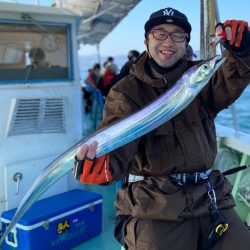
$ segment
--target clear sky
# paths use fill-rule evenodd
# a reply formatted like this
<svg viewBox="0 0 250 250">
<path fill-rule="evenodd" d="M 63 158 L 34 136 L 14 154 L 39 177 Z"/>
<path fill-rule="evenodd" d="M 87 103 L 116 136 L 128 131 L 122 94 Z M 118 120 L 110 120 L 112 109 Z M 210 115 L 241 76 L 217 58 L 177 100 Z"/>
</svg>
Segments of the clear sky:
<svg viewBox="0 0 250 250">
<path fill-rule="evenodd" d="M 163 8 L 172 7 L 186 14 L 192 26 L 191 40 L 190 43 L 194 50 L 199 50 L 200 36 L 200 0 L 141 0 L 141 2 L 119 23 L 113 31 L 104 38 L 100 45 L 100 49 L 101 55 L 108 56 L 125 55 L 131 49 L 135 49 L 141 52 L 145 49 L 144 42 L 144 25 L 151 13 Z M 250 0 L 217 0 L 218 4 L 220 18 L 222 22 L 228 19 L 238 19 L 248 21 L 250 25 Z M 87 55 L 96 54 L 96 47 L 85 45 L 80 47 L 79 53 L 82 55 Z M 52 0 L 37 0 L 42 5 L 55 2 Z M 37 2 L 34 0 L 19 0 L 19 2 L 33 3 Z"/>
<path fill-rule="evenodd" d="M 144 25 L 151 13 L 165 7 L 172 7 L 186 14 L 192 26 L 191 40 L 190 43 L 195 50 L 199 50 L 200 36 L 200 0 L 142 0 L 118 25 L 113 31 L 104 38 L 100 45 L 100 51 L 102 55 L 115 55 L 126 54 L 131 49 L 136 49 L 141 52 L 145 49 L 144 42 Z M 218 0 L 219 15 L 222 22 L 228 19 L 235 19 L 246 20 L 250 23 L 250 0 Z M 91 54 L 96 53 L 96 46 L 81 46 L 80 54 Z"/>
</svg>

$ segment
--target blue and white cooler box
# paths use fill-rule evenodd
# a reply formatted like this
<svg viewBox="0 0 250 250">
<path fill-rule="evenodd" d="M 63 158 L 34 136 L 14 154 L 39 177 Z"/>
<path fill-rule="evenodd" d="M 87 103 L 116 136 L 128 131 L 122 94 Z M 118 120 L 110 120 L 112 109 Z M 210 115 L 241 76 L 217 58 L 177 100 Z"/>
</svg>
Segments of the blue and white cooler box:
<svg viewBox="0 0 250 250">
<path fill-rule="evenodd" d="M 23 217 L 22 217 L 13 230 L 8 236 L 2 245 L 3 250 L 11 249 L 34 250 L 64 250 L 69 249 L 101 233 L 102 225 L 102 195 L 97 193 L 76 189 L 70 191 L 37 201 Z M 3 213 L 1 217 L 2 227 L 3 225 L 3 231 L 13 218 L 16 208 Z"/>
</svg>

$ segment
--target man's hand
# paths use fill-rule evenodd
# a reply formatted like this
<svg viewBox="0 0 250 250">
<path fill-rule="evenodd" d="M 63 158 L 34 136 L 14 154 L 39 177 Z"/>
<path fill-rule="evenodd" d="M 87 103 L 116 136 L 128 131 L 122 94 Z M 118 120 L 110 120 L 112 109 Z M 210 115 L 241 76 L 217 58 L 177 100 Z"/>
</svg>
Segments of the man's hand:
<svg viewBox="0 0 250 250">
<path fill-rule="evenodd" d="M 100 157 L 96 158 L 95 157 L 98 144 L 95 140 L 89 146 L 85 144 L 82 146 L 75 157 L 73 172 L 76 179 L 80 180 L 80 182 L 88 184 L 102 184 L 108 182 L 112 180 L 112 178 L 111 174 L 109 170 L 109 157 L 108 155 L 104 155 Z"/>
<path fill-rule="evenodd" d="M 246 21 L 238 20 L 228 20 L 223 23 L 216 24 L 216 35 L 219 36 L 225 31 L 225 38 L 222 44 L 226 47 L 225 48 L 237 53 L 245 53 L 243 52 L 249 53 L 250 51 L 250 27 L 249 29 L 248 24 Z"/>
</svg>

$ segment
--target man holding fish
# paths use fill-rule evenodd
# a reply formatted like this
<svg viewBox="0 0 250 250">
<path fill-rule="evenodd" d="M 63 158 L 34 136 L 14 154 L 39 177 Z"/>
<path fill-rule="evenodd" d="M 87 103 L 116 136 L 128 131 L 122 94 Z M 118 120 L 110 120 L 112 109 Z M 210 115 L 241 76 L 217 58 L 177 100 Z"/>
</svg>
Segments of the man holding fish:
<svg viewBox="0 0 250 250">
<path fill-rule="evenodd" d="M 96 157 L 98 145 L 97 141 L 82 146 L 77 153 L 74 168 L 76 178 L 84 183 L 93 184 L 101 184 L 123 180 L 123 184 L 118 192 L 115 204 L 117 214 L 116 221 L 115 235 L 118 240 L 126 249 L 151 250 L 155 249 L 188 250 L 208 249 L 221 250 L 249 249 L 250 243 L 250 233 L 233 209 L 234 201 L 231 195 L 231 185 L 221 172 L 212 169 L 216 154 L 216 137 L 214 120 L 218 112 L 226 108 L 238 98 L 250 81 L 250 32 L 247 22 L 236 20 L 228 20 L 222 24 L 218 24 L 216 28 L 217 36 L 226 49 L 222 54 L 227 60 L 210 79 L 208 83 L 187 107 L 171 119 L 152 131 L 121 147 L 107 154 Z M 104 117 L 100 128 L 121 119 L 142 108 L 167 91 L 183 76 L 187 80 L 189 76 L 184 75 L 187 70 L 197 64 L 203 64 L 203 61 L 188 61 L 186 54 L 191 32 L 191 26 L 186 16 L 182 13 L 172 8 L 166 8 L 153 13 L 145 25 L 145 44 L 147 49 L 134 64 L 129 75 L 125 77 L 113 87 L 107 98 L 104 110 Z M 183 101 L 173 96 L 169 96 L 169 102 L 181 103 Z"/>
</svg>

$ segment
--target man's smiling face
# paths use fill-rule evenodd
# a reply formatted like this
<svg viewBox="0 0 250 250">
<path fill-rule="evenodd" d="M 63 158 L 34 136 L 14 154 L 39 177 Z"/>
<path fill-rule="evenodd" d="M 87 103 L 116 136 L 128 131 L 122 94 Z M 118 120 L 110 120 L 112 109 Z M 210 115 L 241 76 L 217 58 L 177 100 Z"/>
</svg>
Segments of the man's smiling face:
<svg viewBox="0 0 250 250">
<path fill-rule="evenodd" d="M 173 66 L 176 62 L 177 62 L 184 56 L 186 49 L 186 45 L 187 43 L 185 38 L 182 42 L 179 42 L 173 41 L 172 36 L 176 34 L 178 39 L 178 36 L 186 35 L 184 30 L 180 27 L 176 25 L 172 24 L 163 24 L 152 27 L 152 32 L 148 32 L 147 42 L 149 53 L 153 58 L 161 67 L 165 67 L 165 68 Z M 156 35 L 153 35 L 153 30 L 157 30 L 170 32 L 174 32 L 176 33 L 170 35 L 165 39 L 161 41 L 156 39 Z"/>
</svg>

